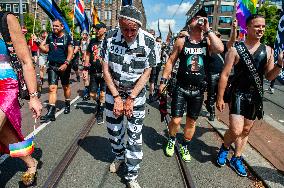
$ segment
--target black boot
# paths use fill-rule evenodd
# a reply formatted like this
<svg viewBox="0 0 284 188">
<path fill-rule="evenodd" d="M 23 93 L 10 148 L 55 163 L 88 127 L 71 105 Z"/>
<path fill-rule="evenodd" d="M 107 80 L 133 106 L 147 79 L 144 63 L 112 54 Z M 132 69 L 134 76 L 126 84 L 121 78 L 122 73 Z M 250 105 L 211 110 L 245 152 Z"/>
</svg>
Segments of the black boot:
<svg viewBox="0 0 284 188">
<path fill-rule="evenodd" d="M 214 106 L 210 106 L 210 112 L 209 110 L 210 114 L 208 119 L 210 120 L 208 121 L 214 121 L 215 117 L 215 106 L 213 105 Z"/>
<path fill-rule="evenodd" d="M 103 124 L 104 123 L 103 114 L 104 109 L 104 105 L 99 102 L 98 103 L 97 118 L 97 124 L 100 125 L 98 124 Z"/>
<path fill-rule="evenodd" d="M 70 112 L 70 100 L 66 100 L 65 103 L 64 115 L 65 114 L 69 114 Z"/>
<path fill-rule="evenodd" d="M 48 105 L 48 111 L 46 115 L 41 117 L 40 120 L 49 121 L 55 121 L 56 119 L 55 120 L 56 107 L 53 105 Z"/>
</svg>

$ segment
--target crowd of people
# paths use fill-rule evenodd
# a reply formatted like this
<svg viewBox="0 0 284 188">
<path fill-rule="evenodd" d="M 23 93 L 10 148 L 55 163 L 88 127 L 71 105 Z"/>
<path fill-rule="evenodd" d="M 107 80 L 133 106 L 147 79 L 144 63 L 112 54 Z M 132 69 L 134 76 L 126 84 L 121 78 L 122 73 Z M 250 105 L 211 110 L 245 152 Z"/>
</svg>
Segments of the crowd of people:
<svg viewBox="0 0 284 188">
<path fill-rule="evenodd" d="M 209 114 L 209 121 L 215 121 L 215 103 L 218 110 L 223 111 L 225 107 L 224 96 L 228 85 L 232 84 L 228 102 L 230 110 L 230 125 L 224 137 L 224 141 L 216 158 L 216 162 L 220 167 L 226 164 L 231 144 L 234 143 L 236 147 L 233 157 L 228 161 L 231 166 L 240 176 L 248 176 L 243 162 L 242 153 L 255 119 L 263 117 L 262 100 L 262 86 L 264 77 L 273 81 L 283 67 L 283 52 L 279 53 L 279 60 L 274 64 L 273 49 L 259 42 L 264 33 L 265 27 L 265 18 L 257 14 L 250 16 L 247 20 L 247 36 L 244 42 L 237 41 L 237 23 L 234 22 L 230 39 L 227 43 L 222 42 L 220 33 L 210 29 L 206 12 L 202 9 L 188 21 L 188 28 L 179 33 L 172 47 L 162 41 L 161 37 L 155 37 L 154 30 L 145 31 L 141 28 L 142 24 L 141 12 L 133 6 L 121 7 L 119 15 L 119 27 L 108 31 L 106 25 L 102 22 L 92 26 L 92 33 L 82 33 L 82 40 L 77 40 L 65 32 L 62 22 L 57 19 L 52 22 L 52 32 L 41 31 L 40 37 L 33 36 L 27 43 L 25 40 L 16 17 L 11 14 L 7 14 L 7 23 L 16 54 L 22 63 L 23 74 L 29 91 L 30 99 L 29 105 L 34 118 L 39 118 L 43 121 L 55 121 L 57 93 L 59 79 L 63 87 L 65 100 L 64 114 L 70 114 L 71 91 L 70 86 L 70 73 L 74 69 L 78 83 L 82 77 L 85 89 L 82 95 L 83 100 L 92 99 L 97 106 L 97 119 L 98 125 L 104 123 L 104 113 L 109 140 L 115 158 L 108 170 L 113 173 L 117 172 L 121 164 L 125 163 L 127 167 L 125 178 L 129 187 L 140 188 L 137 178 L 143 156 L 142 147 L 142 133 L 147 90 L 146 86 L 149 81 L 149 102 L 155 102 L 160 95 L 164 94 L 165 88 L 171 87 L 171 120 L 168 126 L 169 130 L 169 136 L 165 149 L 166 156 L 172 157 L 174 153 L 174 147 L 177 140 L 176 135 L 180 128 L 182 118 L 186 113 L 186 120 L 183 139 L 179 141 L 181 158 L 186 162 L 191 161 L 190 144 L 195 132 L 196 123 L 204 102 Z M 0 29 L 0 147 L 1 151 L 8 153 L 7 145 L 24 140 L 21 130 L 20 108 L 17 95 L 18 89 L 17 75 L 10 64 L 9 54 L 5 46 L 4 31 Z M 29 155 L 21 157 L 28 167 L 22 179 L 23 183 L 28 186 L 33 184 L 36 180 L 38 162 Z M 42 105 L 38 98 L 44 81 L 44 72 L 47 72 L 49 92 L 48 113 L 41 116 Z M 37 88 L 36 74 L 34 64 L 39 65 L 40 69 L 40 81 Z M 175 80 L 173 85 L 169 86 L 170 81 Z M 127 127 L 122 123 L 127 119 Z M 207 100 L 203 99 L 207 91 Z M 1 18 L 4 13 L 0 12 Z"/>
</svg>

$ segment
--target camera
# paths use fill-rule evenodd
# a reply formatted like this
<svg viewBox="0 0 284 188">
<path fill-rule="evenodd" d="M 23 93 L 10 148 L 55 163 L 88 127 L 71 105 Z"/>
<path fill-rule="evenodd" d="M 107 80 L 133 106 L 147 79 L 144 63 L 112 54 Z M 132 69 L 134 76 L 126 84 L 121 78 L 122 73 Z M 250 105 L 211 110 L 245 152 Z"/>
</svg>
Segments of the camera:
<svg viewBox="0 0 284 188">
<path fill-rule="evenodd" d="M 197 22 L 199 25 L 204 25 L 204 18 L 199 18 Z"/>
</svg>

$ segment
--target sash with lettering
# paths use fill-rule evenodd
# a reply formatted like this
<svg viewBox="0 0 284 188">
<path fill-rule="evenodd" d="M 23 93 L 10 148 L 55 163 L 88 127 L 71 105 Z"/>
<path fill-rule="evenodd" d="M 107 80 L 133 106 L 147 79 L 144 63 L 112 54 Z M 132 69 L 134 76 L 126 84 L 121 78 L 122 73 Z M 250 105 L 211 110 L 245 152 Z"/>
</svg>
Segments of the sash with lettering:
<svg viewBox="0 0 284 188">
<path fill-rule="evenodd" d="M 256 89 L 257 89 L 257 93 L 256 98 L 258 103 L 256 107 L 257 107 L 256 116 L 257 114 L 258 119 L 264 118 L 263 117 L 263 100 L 262 102 L 263 96 L 263 89 L 262 80 L 261 80 L 257 71 L 254 65 L 254 60 L 252 56 L 249 52 L 247 48 L 243 42 L 237 42 L 235 45 L 235 47 L 242 61 L 245 63 L 246 67 L 251 75 L 251 77 L 253 80 L 253 84 Z"/>
</svg>

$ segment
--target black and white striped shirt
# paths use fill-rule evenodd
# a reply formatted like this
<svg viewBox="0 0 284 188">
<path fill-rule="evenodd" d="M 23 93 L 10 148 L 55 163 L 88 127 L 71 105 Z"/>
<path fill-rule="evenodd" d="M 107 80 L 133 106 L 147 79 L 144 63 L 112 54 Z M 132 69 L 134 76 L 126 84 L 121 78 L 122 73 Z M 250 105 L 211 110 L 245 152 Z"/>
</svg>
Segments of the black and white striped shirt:
<svg viewBox="0 0 284 188">
<path fill-rule="evenodd" d="M 128 44 L 123 37 L 120 29 L 115 29 L 107 32 L 106 36 L 102 45 L 101 53 L 104 63 L 108 63 L 110 73 L 112 76 L 115 85 L 119 88 L 123 90 L 129 90 L 133 89 L 136 83 L 140 77 L 143 73 L 145 69 L 155 66 L 156 62 L 155 55 L 155 45 L 154 38 L 148 33 L 141 29 L 139 29 L 138 34 L 136 40 L 132 44 Z"/>
</svg>

